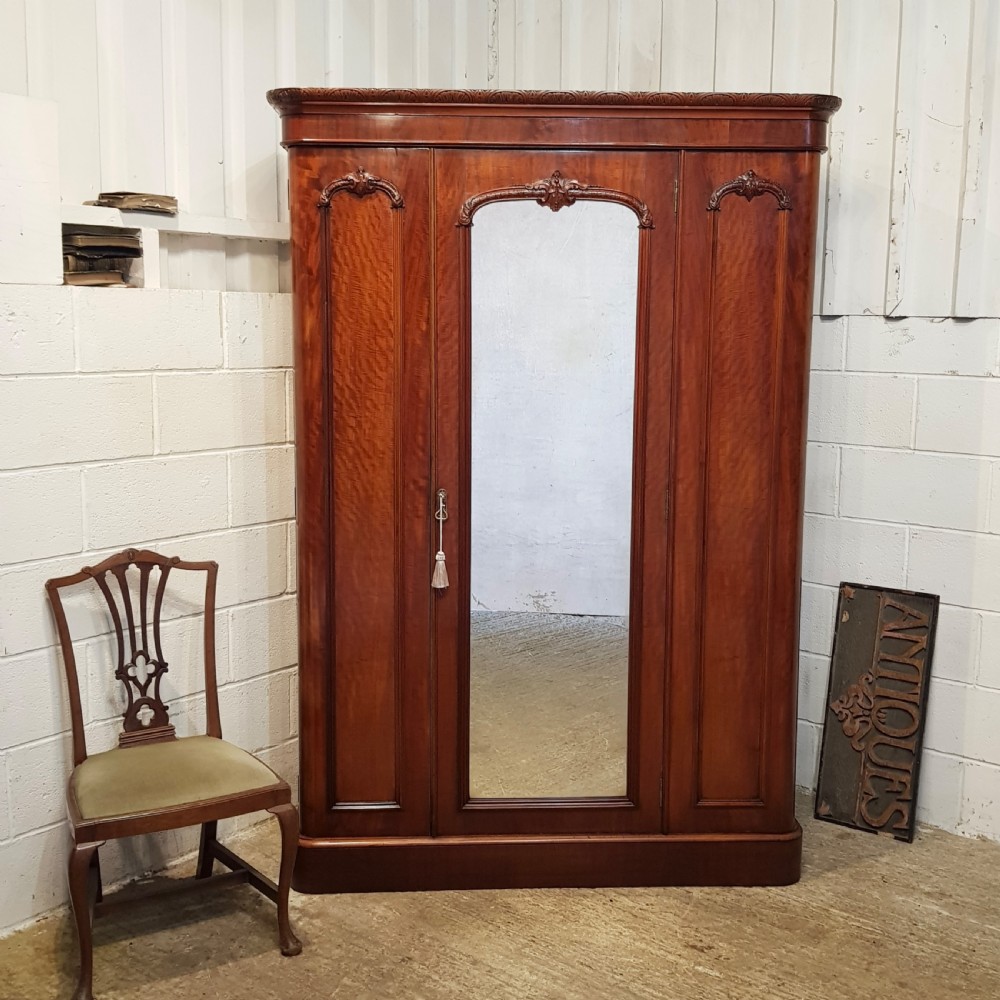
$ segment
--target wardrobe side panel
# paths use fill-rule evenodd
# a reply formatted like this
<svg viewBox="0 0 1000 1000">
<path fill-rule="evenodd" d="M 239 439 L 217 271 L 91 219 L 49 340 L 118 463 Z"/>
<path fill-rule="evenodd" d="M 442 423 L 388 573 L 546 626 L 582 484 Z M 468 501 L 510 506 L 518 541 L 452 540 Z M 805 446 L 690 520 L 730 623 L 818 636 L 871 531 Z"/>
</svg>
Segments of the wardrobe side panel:
<svg viewBox="0 0 1000 1000">
<path fill-rule="evenodd" d="M 429 152 L 425 150 L 328 150 L 292 151 L 292 235 L 296 299 L 296 423 L 298 484 L 303 835 L 308 836 L 383 836 L 429 834 L 429 577 L 432 560 L 428 527 L 430 436 Z"/>
<path fill-rule="evenodd" d="M 684 153 L 681 163 L 681 288 L 678 330 L 678 401 L 673 503 L 674 603 L 670 699 L 671 766 L 667 823 L 668 831 L 787 832 L 794 826 L 794 765 L 800 532 L 812 252 L 817 192 L 814 154 Z"/>
</svg>

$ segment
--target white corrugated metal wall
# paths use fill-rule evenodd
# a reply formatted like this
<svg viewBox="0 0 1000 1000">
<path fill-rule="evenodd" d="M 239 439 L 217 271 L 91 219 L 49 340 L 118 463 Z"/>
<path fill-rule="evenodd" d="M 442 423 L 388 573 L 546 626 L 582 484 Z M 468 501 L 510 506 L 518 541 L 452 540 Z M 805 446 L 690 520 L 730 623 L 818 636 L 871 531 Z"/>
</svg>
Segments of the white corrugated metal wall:
<svg viewBox="0 0 1000 1000">
<path fill-rule="evenodd" d="M 997 58 L 1000 41 L 1000 4 L 988 0 L 335 0 L 6 0 L 0 7 L 0 90 L 58 101 L 63 199 L 78 203 L 99 190 L 122 188 L 176 192 L 185 211 L 204 216 L 272 221 L 286 218 L 284 156 L 276 154 L 277 120 L 263 96 L 274 85 L 316 85 L 669 90 L 833 91 L 845 100 L 833 123 L 817 313 L 972 317 L 1000 314 L 1000 283 L 990 279 L 1000 264 L 1000 175 L 988 173 L 997 138 Z M 274 249 L 206 235 L 166 241 L 177 257 L 167 266 L 165 284 L 272 289 L 283 283 Z"/>
</svg>

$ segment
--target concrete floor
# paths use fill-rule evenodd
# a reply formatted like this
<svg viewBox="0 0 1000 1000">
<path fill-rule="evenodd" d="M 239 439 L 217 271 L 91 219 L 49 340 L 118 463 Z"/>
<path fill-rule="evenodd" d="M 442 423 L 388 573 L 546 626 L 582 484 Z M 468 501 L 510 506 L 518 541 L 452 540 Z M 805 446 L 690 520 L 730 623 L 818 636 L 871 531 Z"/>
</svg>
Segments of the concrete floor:
<svg viewBox="0 0 1000 1000">
<path fill-rule="evenodd" d="M 293 897 L 293 918 L 305 951 L 297 958 L 283 959 L 276 948 L 272 907 L 250 889 L 239 886 L 173 900 L 172 905 L 121 911 L 97 922 L 95 989 L 102 1000 L 263 1000 L 267 998 L 362 1000 L 594 1000 L 608 998 L 747 1000 L 855 1000 L 859 997 L 984 1000 L 1000 998 L 1000 845 L 925 830 L 911 846 L 811 820 L 804 801 L 805 869 L 799 885 L 780 889 L 650 889 L 496 891 Z M 77 951 L 68 915 L 60 914 L 0 942 L 0 997 L 8 1000 L 46 1000 L 70 995 Z M 268 821 L 242 836 L 240 848 L 267 871 L 277 869 L 276 824 Z"/>
</svg>

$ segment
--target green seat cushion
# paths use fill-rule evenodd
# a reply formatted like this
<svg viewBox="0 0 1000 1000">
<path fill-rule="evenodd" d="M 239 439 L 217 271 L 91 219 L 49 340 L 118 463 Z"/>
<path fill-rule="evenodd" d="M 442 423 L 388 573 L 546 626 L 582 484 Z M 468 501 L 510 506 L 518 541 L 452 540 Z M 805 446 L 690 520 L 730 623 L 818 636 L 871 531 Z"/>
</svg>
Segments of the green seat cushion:
<svg viewBox="0 0 1000 1000">
<path fill-rule="evenodd" d="M 195 736 L 164 742 L 114 749 L 88 757 L 72 772 L 71 785 L 81 817 L 88 820 L 155 811 L 275 786 L 281 781 L 268 767 L 251 754 L 228 742 L 210 736 Z"/>
</svg>

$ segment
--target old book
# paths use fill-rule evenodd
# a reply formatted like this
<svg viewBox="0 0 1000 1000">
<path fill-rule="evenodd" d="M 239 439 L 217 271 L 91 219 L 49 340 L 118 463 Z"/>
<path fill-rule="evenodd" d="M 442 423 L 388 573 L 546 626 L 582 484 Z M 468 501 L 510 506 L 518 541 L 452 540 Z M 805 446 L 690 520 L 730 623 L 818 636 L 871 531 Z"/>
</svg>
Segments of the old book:
<svg viewBox="0 0 1000 1000">
<path fill-rule="evenodd" d="M 90 257 L 112 256 L 119 257 L 140 257 L 142 252 L 140 237 L 126 234 L 82 233 L 63 233 L 63 252 L 77 256 Z"/>
<path fill-rule="evenodd" d="M 176 197 L 160 194 L 132 192 L 101 192 L 96 200 L 85 203 L 106 207 L 112 207 L 124 211 L 141 211 L 172 215 L 176 215 L 178 210 Z"/>
<path fill-rule="evenodd" d="M 118 286 L 127 287 L 124 275 L 118 271 L 97 271 L 90 270 L 84 271 L 64 272 L 64 283 L 71 285 L 98 286 Z"/>
</svg>

